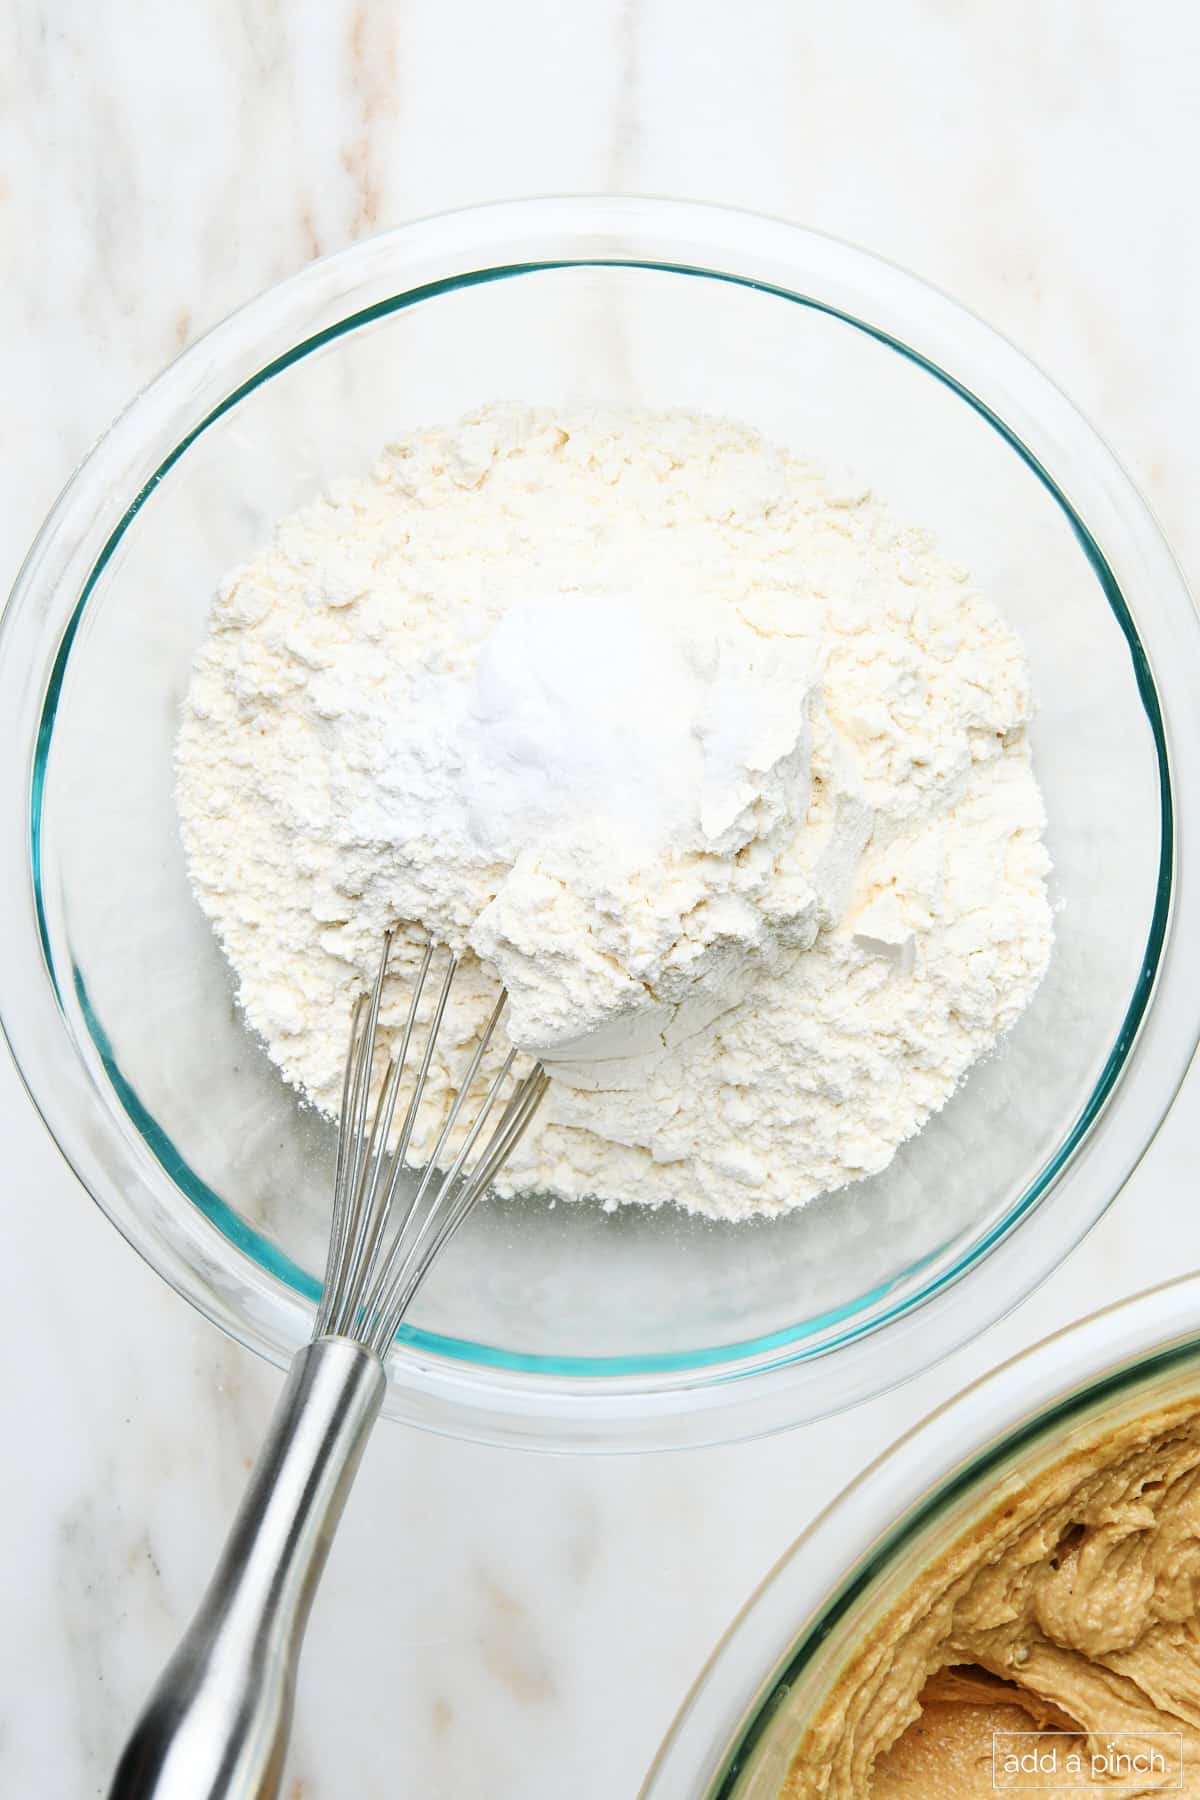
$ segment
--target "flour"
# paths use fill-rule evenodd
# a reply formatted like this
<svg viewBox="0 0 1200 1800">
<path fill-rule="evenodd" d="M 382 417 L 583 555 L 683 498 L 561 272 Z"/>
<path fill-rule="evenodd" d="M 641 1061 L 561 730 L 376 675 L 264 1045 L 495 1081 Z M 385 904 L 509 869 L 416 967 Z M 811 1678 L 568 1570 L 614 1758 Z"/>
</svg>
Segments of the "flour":
<svg viewBox="0 0 1200 1800">
<path fill-rule="evenodd" d="M 396 1023 L 425 931 L 464 955 L 432 1078 L 443 1107 L 502 981 L 509 1041 L 543 1058 L 554 1080 L 540 1116 L 504 1180 L 566 1196 L 677 1204 L 730 1218 L 783 1209 L 882 1168 L 1027 1004 L 1051 949 L 1043 811 L 1023 732 L 1031 701 L 1019 642 L 928 537 L 736 425 L 674 415 L 566 415 L 500 406 L 392 447 L 367 479 L 347 482 L 277 529 L 273 544 L 223 582 L 189 690 L 178 742 L 178 802 L 192 879 L 237 975 L 240 1004 L 286 1077 L 326 1113 L 336 1113 L 350 1002 L 374 968 L 385 927 L 403 926 L 384 1021 Z"/>
<path fill-rule="evenodd" d="M 508 1038 L 558 1068 L 563 1059 L 605 1063 L 608 1086 L 619 1057 L 626 1082 L 646 1073 L 645 1060 L 707 1026 L 745 992 L 757 968 L 777 965 L 785 949 L 808 946 L 838 911 L 807 823 L 812 735 L 809 703 L 819 684 L 819 648 L 812 638 L 763 639 L 732 610 L 672 590 L 640 597 L 557 593 L 504 612 L 478 647 L 473 670 L 417 667 L 375 691 L 369 723 L 383 718 L 381 734 L 359 730 L 362 753 L 376 771 L 371 793 L 351 816 L 352 834 L 395 859 L 393 905 L 459 950 L 469 949 L 498 974 L 510 995 Z M 865 807 L 842 808 L 837 840 L 857 854 L 865 837 Z M 412 875 L 416 845 L 430 847 L 431 877 Z"/>
</svg>

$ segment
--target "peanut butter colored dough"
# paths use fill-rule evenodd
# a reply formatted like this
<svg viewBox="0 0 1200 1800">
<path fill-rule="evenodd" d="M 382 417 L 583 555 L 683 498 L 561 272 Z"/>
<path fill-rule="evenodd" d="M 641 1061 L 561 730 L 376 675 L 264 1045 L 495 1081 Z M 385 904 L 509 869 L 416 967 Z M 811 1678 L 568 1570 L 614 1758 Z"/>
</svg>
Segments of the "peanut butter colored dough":
<svg viewBox="0 0 1200 1800">
<path fill-rule="evenodd" d="M 992 1732 L 1060 1731 L 1062 1758 L 1075 1746 L 1088 1764 L 1114 1734 L 1182 1732 L 1184 1786 L 1174 1748 L 1165 1777 L 1094 1783 L 1091 1791 L 1128 1795 L 1168 1791 L 1200 1797 L 1200 1410 L 1194 1398 L 1134 1419 L 1074 1451 L 1002 1501 L 928 1566 L 857 1651 L 805 1732 L 779 1796 L 783 1800 L 967 1800 L 993 1793 Z"/>
</svg>

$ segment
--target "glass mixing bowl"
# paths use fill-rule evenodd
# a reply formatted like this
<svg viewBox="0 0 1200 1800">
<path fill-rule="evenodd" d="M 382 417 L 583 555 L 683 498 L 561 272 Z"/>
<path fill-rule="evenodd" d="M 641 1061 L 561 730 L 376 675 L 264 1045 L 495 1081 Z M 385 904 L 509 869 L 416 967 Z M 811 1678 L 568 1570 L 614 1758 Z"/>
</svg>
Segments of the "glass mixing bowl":
<svg viewBox="0 0 1200 1800">
<path fill-rule="evenodd" d="M 924 1367 L 1010 1307 L 1059 1261 L 1106 1207 L 1154 1134 L 1196 1040 L 1197 943 L 1171 927 L 1196 880 L 1183 853 L 1196 833 L 1198 627 L 1177 570 L 1144 507 L 1109 454 L 1060 394 L 1015 351 L 947 299 L 867 254 L 774 221 L 686 204 L 593 198 L 512 203 L 430 220 L 368 241 L 306 269 L 216 328 L 138 397 L 83 464 L 38 537 L 4 616 L 0 641 L 0 934 L 4 1025 L 32 1095 L 76 1172 L 121 1230 L 176 1288 L 240 1340 L 281 1362 L 308 1336 L 329 1204 L 333 1134 L 286 1090 L 234 1011 L 230 973 L 189 891 L 173 810 L 172 746 L 180 700 L 216 579 L 334 476 L 363 470 L 389 438 L 496 397 L 727 413 L 877 489 L 905 519 L 930 526 L 1025 636 L 1037 690 L 1035 753 L 1050 818 L 1059 942 L 1038 999 L 1002 1046 L 883 1174 L 778 1220 L 731 1226 L 665 1210 L 552 1205 L 536 1194 L 479 1208 L 429 1281 L 392 1355 L 388 1412 L 437 1429 L 557 1448 L 668 1445 L 758 1433 L 838 1408 Z"/>
<path fill-rule="evenodd" d="M 1200 1404 L 1200 1275 L 1192 1275 L 1106 1308 L 1031 1348 L 960 1393 L 901 1439 L 846 1489 L 794 1544 L 731 1627 L 692 1689 L 641 1791 L 641 1800 L 775 1800 L 807 1723 L 829 1693 L 855 1650 L 926 1568 L 1010 1492 L 1019 1494 L 1036 1475 L 1125 1422 L 1193 1397 Z"/>
</svg>

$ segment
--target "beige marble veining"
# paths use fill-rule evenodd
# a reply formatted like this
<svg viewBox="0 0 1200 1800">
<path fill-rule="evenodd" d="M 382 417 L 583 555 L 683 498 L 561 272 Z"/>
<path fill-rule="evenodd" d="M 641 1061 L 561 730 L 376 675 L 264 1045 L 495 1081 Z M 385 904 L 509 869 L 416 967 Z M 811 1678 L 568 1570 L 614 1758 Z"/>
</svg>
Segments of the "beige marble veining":
<svg viewBox="0 0 1200 1800">
<path fill-rule="evenodd" d="M 1033 354 L 1101 427 L 1151 496 L 1185 565 L 1200 572 L 1195 435 L 1200 363 L 1192 342 L 1200 237 L 1192 226 L 1200 25 L 1180 3 L 876 0 L 847 10 L 804 0 L 626 0 L 324 4 L 56 7 L 25 2 L 14 9 L 0 61 L 0 384 L 5 482 L 0 504 L 0 576 L 6 583 L 62 480 L 118 407 L 184 345 L 238 304 L 315 256 L 414 215 L 509 194 L 609 188 L 694 196 L 772 211 L 865 243 L 952 291 Z M 537 1460 L 384 1428 L 373 1443 L 316 1609 L 302 1676 L 287 1799 L 630 1800 L 678 1701 L 732 1613 L 810 1515 L 897 1430 L 971 1375 L 1063 1320 L 1197 1260 L 1200 1220 L 1192 1196 L 1194 1084 L 1113 1213 L 1037 1299 L 937 1372 L 847 1418 L 765 1444 L 651 1460 Z M 48 1797 L 101 1794 L 128 1719 L 199 1593 L 279 1378 L 215 1334 L 135 1259 L 67 1173 L 5 1062 L 0 1068 L 6 1250 L 0 1268 L 4 1632 L 0 1633 L 0 1793 Z M 1168 1271 L 1157 1251 L 1168 1218 L 1175 1251 Z"/>
</svg>

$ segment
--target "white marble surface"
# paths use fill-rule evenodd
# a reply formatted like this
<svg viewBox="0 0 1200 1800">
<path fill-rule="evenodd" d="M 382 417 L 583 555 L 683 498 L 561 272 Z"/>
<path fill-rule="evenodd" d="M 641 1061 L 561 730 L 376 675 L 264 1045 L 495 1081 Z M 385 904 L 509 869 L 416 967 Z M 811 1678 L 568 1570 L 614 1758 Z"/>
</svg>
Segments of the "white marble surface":
<svg viewBox="0 0 1200 1800">
<path fill-rule="evenodd" d="M 1195 315 L 1200 269 L 1191 166 L 1200 147 L 1200 20 L 1175 0 L 864 1 L 845 9 L 803 0 L 509 0 L 509 5 L 322 1 L 73 7 L 28 1 L 12 10 L 0 72 L 0 358 L 5 482 L 0 499 L 0 577 L 6 582 L 68 470 L 119 405 L 200 329 L 311 256 L 418 213 L 522 192 L 613 188 L 702 197 L 774 211 L 863 242 L 946 287 L 1000 327 L 1057 376 L 1133 467 L 1193 578 L 1200 576 Z M 302 1677 L 287 1799 L 631 1797 L 687 1683 L 751 1586 L 823 1501 L 897 1431 L 982 1368 L 1092 1306 L 1198 1263 L 1192 1084 L 1117 1206 L 1065 1269 L 1006 1323 L 906 1390 L 841 1420 L 755 1446 L 647 1460 L 562 1461 L 499 1453 L 384 1428 L 373 1444 L 318 1602 Z M 197 1595 L 279 1380 L 192 1315 L 128 1252 L 61 1163 L 5 1060 L 0 1062 L 5 1254 L 0 1260 L 1 1470 L 0 1793 L 49 1799 L 102 1793 L 126 1723 Z"/>
</svg>

